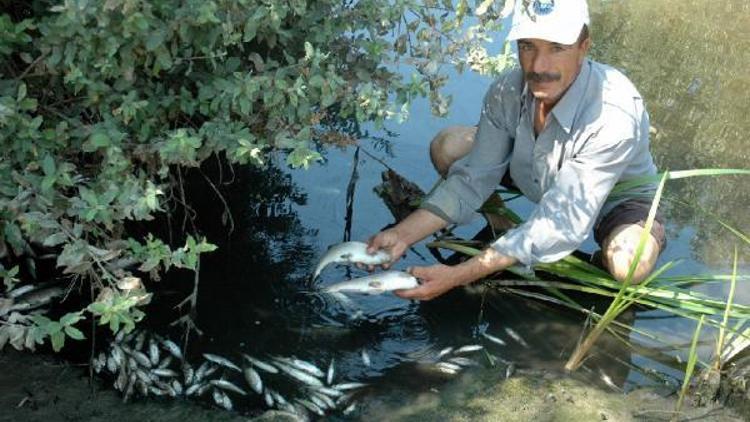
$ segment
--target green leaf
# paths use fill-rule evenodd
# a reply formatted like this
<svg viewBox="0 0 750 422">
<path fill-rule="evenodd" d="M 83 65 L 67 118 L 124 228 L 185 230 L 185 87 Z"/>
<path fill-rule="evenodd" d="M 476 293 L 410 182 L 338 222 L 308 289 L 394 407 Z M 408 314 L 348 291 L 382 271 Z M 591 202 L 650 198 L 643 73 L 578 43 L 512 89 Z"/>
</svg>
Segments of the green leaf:
<svg viewBox="0 0 750 422">
<path fill-rule="evenodd" d="M 59 352 L 62 348 L 64 346 L 65 340 L 65 334 L 61 331 L 56 331 L 50 335 L 51 342 L 53 349 L 55 352 Z"/>
<path fill-rule="evenodd" d="M 89 142 L 93 147 L 100 148 L 104 148 L 110 146 L 111 142 L 110 137 L 106 133 L 102 132 L 95 132 L 90 136 Z"/>
<path fill-rule="evenodd" d="M 74 327 L 70 326 L 65 326 L 64 330 L 67 335 L 75 340 L 81 340 L 86 339 L 84 335 L 81 331 Z"/>
<path fill-rule="evenodd" d="M 72 313 L 68 313 L 61 318 L 59 322 L 64 326 L 68 326 L 72 325 L 85 318 L 80 312 L 70 312 Z"/>
<path fill-rule="evenodd" d="M 27 92 L 27 88 L 26 84 L 22 82 L 19 86 L 17 96 L 17 102 L 20 102 L 26 98 Z"/>
<path fill-rule="evenodd" d="M 47 247 L 53 247 L 59 245 L 63 243 L 67 240 L 67 235 L 63 232 L 59 232 L 51 235 L 44 239 L 43 245 Z"/>
</svg>

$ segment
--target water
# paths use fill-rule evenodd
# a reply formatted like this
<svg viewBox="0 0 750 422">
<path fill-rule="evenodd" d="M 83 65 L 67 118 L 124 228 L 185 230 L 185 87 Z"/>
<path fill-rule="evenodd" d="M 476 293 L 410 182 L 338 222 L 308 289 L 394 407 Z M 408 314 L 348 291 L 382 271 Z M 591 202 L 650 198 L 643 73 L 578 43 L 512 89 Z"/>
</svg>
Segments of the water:
<svg viewBox="0 0 750 422">
<path fill-rule="evenodd" d="M 362 400 L 372 409 L 392 409 L 409 402 L 419 393 L 457 382 L 435 372 L 419 362 L 434 362 L 438 351 L 445 347 L 479 343 L 491 354 L 526 368 L 560 368 L 574 347 L 583 323 L 582 318 L 539 303 L 486 291 L 455 291 L 431 303 L 406 302 L 391 295 L 353 297 L 354 308 L 310 294 L 309 274 L 326 247 L 348 238 L 363 240 L 390 224 L 394 218 L 373 191 L 385 167 L 363 151 L 354 159 L 355 148 L 327 150 L 325 163 L 306 170 L 284 170 L 269 177 L 242 173 L 229 194 L 237 229 L 228 237 L 226 227 L 210 227 L 208 237 L 220 245 L 220 251 L 206 256 L 202 265 L 197 324 L 205 334 L 196 349 L 237 358 L 241 352 L 259 356 L 294 355 L 325 367 L 335 359 L 337 381 L 356 380 L 371 383 Z M 745 69 L 750 60 L 750 7 L 742 0 L 729 0 L 718 5 L 707 0 L 592 2 L 594 58 L 625 70 L 645 97 L 655 130 L 651 147 L 660 170 L 712 167 L 747 167 L 750 157 L 744 138 L 750 128 L 746 93 L 750 91 L 750 78 Z M 750 232 L 746 211 L 750 198 L 747 178 L 726 177 L 670 182 L 667 189 L 668 245 L 658 264 L 678 259 L 683 260 L 670 274 L 730 273 L 734 247 L 740 248 L 740 273 L 747 274 L 749 247 L 695 207 L 703 208 L 741 231 Z M 428 191 L 436 179 L 427 156 L 428 141 L 441 128 L 452 124 L 473 125 L 478 119 L 481 99 L 491 80 L 468 73 L 452 76 L 448 89 L 454 100 L 449 119 L 432 118 L 425 102 L 416 104 L 408 123 L 388 126 L 397 136 L 371 130 L 391 143 L 392 155 L 385 153 L 380 143 L 363 141 L 362 148 Z M 647 347 L 634 353 L 611 337 L 601 339 L 595 356 L 579 376 L 603 386 L 605 377 L 619 389 L 680 381 L 682 364 L 673 356 L 684 352 L 659 353 Z M 695 323 L 651 310 L 637 310 L 625 316 L 624 320 L 675 345 L 688 344 Z M 436 262 L 424 244 L 418 244 L 396 265 L 399 269 Z M 366 273 L 356 269 L 327 267 L 318 283 L 323 285 Z M 504 378 L 505 364 L 491 367 L 484 353 L 472 356 L 491 374 L 487 384 Z M 357 172 L 350 230 L 347 234 L 347 190 L 355 162 Z M 695 287 L 717 297 L 726 296 L 728 284 Z M 482 227 L 480 219 L 456 233 L 470 238 Z M 482 331 L 504 339 L 508 345 L 503 348 L 483 339 Z M 511 207 L 522 215 L 528 214 L 532 205 L 519 199 Z M 712 335 L 706 330 L 701 356 L 709 359 Z M 738 288 L 736 302 L 750 304 L 750 289 Z M 508 336 L 507 327 L 524 336 L 528 349 Z M 219 221 L 221 210 L 214 206 L 215 215 L 202 215 L 203 221 Z M 655 344 L 634 333 L 630 340 L 647 346 Z M 596 248 L 590 239 L 581 248 L 588 253 Z M 635 367 L 658 371 L 659 377 L 650 376 Z M 363 350 L 370 356 L 370 366 L 362 362 Z"/>
</svg>

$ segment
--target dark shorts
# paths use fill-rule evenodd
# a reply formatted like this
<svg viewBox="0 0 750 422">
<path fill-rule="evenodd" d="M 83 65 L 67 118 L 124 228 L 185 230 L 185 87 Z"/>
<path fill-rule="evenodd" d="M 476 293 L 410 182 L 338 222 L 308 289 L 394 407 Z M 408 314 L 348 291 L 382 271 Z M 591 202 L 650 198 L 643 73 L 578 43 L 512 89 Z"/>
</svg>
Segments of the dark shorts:
<svg viewBox="0 0 750 422">
<path fill-rule="evenodd" d="M 651 205 L 651 201 L 639 199 L 630 199 L 618 205 L 602 218 L 600 222 L 594 228 L 594 238 L 601 247 L 603 242 L 612 231 L 617 227 L 621 225 L 636 224 L 644 228 Z M 666 247 L 665 219 L 658 211 L 651 228 L 651 234 L 658 243 L 660 252 Z"/>
</svg>

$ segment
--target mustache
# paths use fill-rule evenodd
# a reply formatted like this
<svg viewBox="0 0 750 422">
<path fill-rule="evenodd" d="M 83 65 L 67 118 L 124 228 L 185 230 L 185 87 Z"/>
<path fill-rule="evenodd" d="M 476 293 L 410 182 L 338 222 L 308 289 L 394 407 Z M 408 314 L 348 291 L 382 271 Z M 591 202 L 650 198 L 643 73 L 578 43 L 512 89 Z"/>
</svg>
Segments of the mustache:
<svg viewBox="0 0 750 422">
<path fill-rule="evenodd" d="M 534 82 L 552 82 L 557 81 L 561 79 L 561 74 L 557 73 L 546 73 L 527 72 L 525 75 L 527 81 Z"/>
</svg>

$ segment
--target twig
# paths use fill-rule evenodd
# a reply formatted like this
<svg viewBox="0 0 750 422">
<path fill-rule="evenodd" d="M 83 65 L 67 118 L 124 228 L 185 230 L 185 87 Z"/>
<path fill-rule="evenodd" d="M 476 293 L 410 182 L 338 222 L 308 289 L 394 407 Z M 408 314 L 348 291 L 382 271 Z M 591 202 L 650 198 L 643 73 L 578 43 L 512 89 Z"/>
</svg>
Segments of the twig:
<svg viewBox="0 0 750 422">
<path fill-rule="evenodd" d="M 31 69 L 35 66 L 49 54 L 49 52 L 44 52 L 31 63 L 19 76 L 15 78 L 17 82 L 22 79 L 29 73 Z"/>
<path fill-rule="evenodd" d="M 358 173 L 359 155 L 360 147 L 358 146 L 355 150 L 353 157 L 352 173 L 347 187 L 346 200 L 346 211 L 343 241 L 347 241 L 351 239 L 351 232 L 354 202 L 354 196 L 358 179 L 359 178 Z"/>
<path fill-rule="evenodd" d="M 230 207 L 229 208 L 228 204 L 221 193 L 215 185 L 210 179 L 203 171 L 199 170 L 200 173 L 208 183 L 214 191 L 222 203 L 224 207 L 224 212 L 228 217 L 228 221 L 230 225 L 227 235 L 229 238 L 233 232 L 235 227 L 233 218 Z"/>
</svg>

